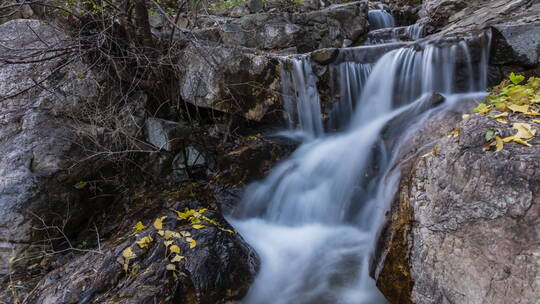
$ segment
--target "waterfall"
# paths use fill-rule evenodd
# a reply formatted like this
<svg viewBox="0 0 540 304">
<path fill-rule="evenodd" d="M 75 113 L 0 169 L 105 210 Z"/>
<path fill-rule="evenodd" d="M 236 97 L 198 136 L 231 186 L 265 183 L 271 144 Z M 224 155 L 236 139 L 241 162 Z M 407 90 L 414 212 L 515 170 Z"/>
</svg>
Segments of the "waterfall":
<svg viewBox="0 0 540 304">
<path fill-rule="evenodd" d="M 395 25 L 395 21 L 393 15 L 383 9 L 377 9 L 375 10 L 369 10 L 368 15 L 369 27 L 370 31 L 378 29 L 394 27 Z"/>
<path fill-rule="evenodd" d="M 373 64 L 349 61 L 341 62 L 329 67 L 338 92 L 333 119 L 339 121 L 339 132 L 323 134 L 320 114 L 319 96 L 316 92 L 316 77 L 307 58 L 292 60 L 293 67 L 287 74 L 291 86 L 283 90 L 288 94 L 287 109 L 293 125 L 311 134 L 312 140 L 304 142 L 289 158 L 278 165 L 265 180 L 249 186 L 243 199 L 232 215 L 231 222 L 260 255 L 262 263 L 260 272 L 243 303 L 250 304 L 282 304 L 341 303 L 346 304 L 385 303 L 368 272 L 370 258 L 377 233 L 399 181 L 399 171 L 392 170 L 400 144 L 419 122 L 433 110 L 430 96 L 432 92 L 444 93 L 446 100 L 440 107 L 450 106 L 469 96 L 462 94 L 485 90 L 489 39 L 483 36 L 478 39 L 460 38 L 438 41 L 427 41 L 390 51 Z M 351 52 L 363 52 L 365 47 L 352 48 Z"/>
<path fill-rule="evenodd" d="M 281 76 L 282 80 L 282 89 L 285 112 L 285 118 L 289 125 L 289 130 L 298 130 L 297 135 L 307 138 L 313 138 L 323 134 L 323 127 L 321 115 L 320 99 L 316 85 L 317 79 L 312 70 L 309 58 L 305 57 L 287 59 L 282 70 Z"/>
<path fill-rule="evenodd" d="M 377 30 L 371 31 L 367 36 L 365 43 L 373 45 L 378 44 L 395 42 L 406 41 L 415 41 L 420 39 L 424 37 L 425 33 L 424 27 L 420 24 L 414 24 L 414 25 L 392 28 L 385 28 Z"/>
<path fill-rule="evenodd" d="M 330 113 L 329 126 L 327 127 L 331 130 L 341 130 L 347 125 L 350 120 L 355 108 L 356 102 L 359 98 L 364 86 L 373 67 L 373 64 L 365 63 L 345 62 L 341 64 L 330 66 L 330 75 L 331 83 L 337 85 L 331 89 L 331 94 L 334 98 L 333 107 Z"/>
</svg>

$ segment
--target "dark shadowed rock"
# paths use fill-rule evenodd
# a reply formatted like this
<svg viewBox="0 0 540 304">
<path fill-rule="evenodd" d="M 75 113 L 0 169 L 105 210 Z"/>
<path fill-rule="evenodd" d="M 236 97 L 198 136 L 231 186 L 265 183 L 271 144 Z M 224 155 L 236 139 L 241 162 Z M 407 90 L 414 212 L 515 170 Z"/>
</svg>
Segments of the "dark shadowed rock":
<svg viewBox="0 0 540 304">
<path fill-rule="evenodd" d="M 540 22 L 514 25 L 505 25 L 507 24 L 493 26 L 493 44 L 494 46 L 492 63 L 498 65 L 507 65 L 514 64 L 526 67 L 533 67 L 539 64 L 540 42 Z"/>
<path fill-rule="evenodd" d="M 94 76 L 77 58 L 68 61 L 63 56 L 40 62 L 39 60 L 55 56 L 54 52 L 46 52 L 50 48 L 60 48 L 63 44 L 64 35 L 55 29 L 39 21 L 18 19 L 0 25 L 0 223 L 0 273 L 6 273 L 10 256 L 24 263 L 30 262 L 25 255 L 31 255 L 29 248 L 34 242 L 42 240 L 43 235 L 33 228 L 39 218 L 54 213 L 61 215 L 46 220 L 51 226 L 59 220 L 67 220 L 75 226 L 91 206 L 79 202 L 79 191 L 72 186 L 80 181 L 84 177 L 97 171 L 100 166 L 97 162 L 93 168 L 79 168 L 72 160 L 82 154 L 75 141 L 74 122 L 63 113 L 80 108 L 86 101 L 91 100 L 98 95 L 98 86 Z M 35 63 L 17 63 L 17 61 L 34 61 L 39 61 Z"/>
<path fill-rule="evenodd" d="M 171 175 L 172 179 L 176 182 L 180 182 L 187 179 L 192 176 L 198 173 L 203 173 L 206 169 L 207 161 L 203 153 L 198 150 L 192 146 L 188 146 L 176 155 L 172 163 L 172 171 Z"/>
<path fill-rule="evenodd" d="M 264 178 L 277 162 L 290 154 L 294 149 L 296 145 L 293 141 L 275 137 L 255 136 L 250 136 L 231 148 L 231 151 L 224 155 L 220 156 L 218 161 L 219 165 L 220 179 L 223 184 L 231 186 L 245 185 L 256 180 Z"/>
<path fill-rule="evenodd" d="M 189 209 L 197 211 L 212 222 L 203 220 L 204 227 L 193 228 L 189 219 L 180 219 L 176 212 L 165 209 L 151 213 L 156 217 L 143 221 L 145 226 L 138 232 L 134 230 L 117 235 L 115 239 L 103 244 L 100 249 L 82 255 L 46 275 L 28 296 L 26 303 L 46 304 L 61 303 L 167 303 L 205 304 L 228 303 L 244 296 L 253 280 L 259 265 L 258 256 L 228 224 L 218 212 L 211 210 L 201 211 L 203 204 L 194 201 L 175 204 L 172 209 L 183 212 Z M 162 218 L 162 227 L 155 225 L 155 218 Z"/>
</svg>

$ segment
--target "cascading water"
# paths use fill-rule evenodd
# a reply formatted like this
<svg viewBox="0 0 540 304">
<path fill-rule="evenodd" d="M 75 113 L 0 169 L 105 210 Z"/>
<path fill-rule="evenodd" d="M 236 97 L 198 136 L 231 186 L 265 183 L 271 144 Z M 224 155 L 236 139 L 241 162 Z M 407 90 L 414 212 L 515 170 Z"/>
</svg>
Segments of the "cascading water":
<svg viewBox="0 0 540 304">
<path fill-rule="evenodd" d="M 386 43 L 405 41 L 415 41 L 421 39 L 425 33 L 423 25 L 418 24 L 413 25 L 393 28 L 385 28 L 377 30 L 371 31 L 367 36 L 365 43 L 370 45 Z"/>
<path fill-rule="evenodd" d="M 303 143 L 291 157 L 277 166 L 264 181 L 250 185 L 241 203 L 234 212 L 231 222 L 260 255 L 262 263 L 260 272 L 243 303 L 254 304 L 284 304 L 333 303 L 356 304 L 385 302 L 369 275 L 369 263 L 378 229 L 397 186 L 399 172 L 391 169 L 399 143 L 396 138 L 404 138 L 405 131 L 425 116 L 430 107 L 428 94 L 438 92 L 448 95 L 446 104 L 462 97 L 451 94 L 485 90 L 488 41 L 480 54 L 474 54 L 468 46 L 469 41 L 457 43 L 443 42 L 426 42 L 391 51 L 382 57 L 375 65 L 352 62 L 343 62 L 331 67 L 338 79 L 340 96 L 337 101 L 345 112 L 350 110 L 341 132 L 325 136 L 315 117 L 320 118 L 319 96 L 313 91 L 315 82 L 307 58 L 296 60 L 288 78 L 292 86 L 284 85 L 284 93 L 289 95 L 289 113 L 296 113 L 293 126 L 313 135 L 312 140 Z M 394 139 L 393 143 L 384 142 L 389 137 Z M 364 48 L 358 47 L 354 52 L 362 52 Z M 310 118 L 301 118 L 304 113 Z"/>
<path fill-rule="evenodd" d="M 368 11 L 368 15 L 369 27 L 370 31 L 378 29 L 386 28 L 390 28 L 395 26 L 395 21 L 393 15 L 383 9 L 377 9 L 375 10 L 370 10 Z"/>
<path fill-rule="evenodd" d="M 353 114 L 356 103 L 359 99 L 364 86 L 373 67 L 373 64 L 366 64 L 351 62 L 344 62 L 346 63 L 330 66 L 330 77 L 338 86 L 332 89 L 332 94 L 335 98 L 332 109 L 330 113 L 329 126 L 327 127 L 331 130 L 340 130 L 347 126 L 350 121 Z"/>
<path fill-rule="evenodd" d="M 288 69 L 283 69 L 281 74 L 284 105 L 286 118 L 289 124 L 289 130 L 297 130 L 299 136 L 307 138 L 313 138 L 322 135 L 324 131 L 321 116 L 320 100 L 316 85 L 317 78 L 312 71 L 311 64 L 306 56 L 298 59 L 296 58 L 288 59 L 286 64 L 290 65 Z"/>
</svg>

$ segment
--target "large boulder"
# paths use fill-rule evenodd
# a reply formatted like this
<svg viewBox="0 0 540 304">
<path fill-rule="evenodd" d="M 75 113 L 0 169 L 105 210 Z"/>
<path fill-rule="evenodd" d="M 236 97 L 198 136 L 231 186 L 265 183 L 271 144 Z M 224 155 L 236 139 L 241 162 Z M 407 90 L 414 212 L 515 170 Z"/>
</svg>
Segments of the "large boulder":
<svg viewBox="0 0 540 304">
<path fill-rule="evenodd" d="M 280 70 L 279 58 L 271 55 L 254 55 L 250 50 L 198 43 L 192 43 L 184 50 L 181 60 L 185 65 L 180 73 L 180 93 L 183 99 L 197 106 L 240 115 L 248 119 L 259 121 L 271 117 L 281 117 Z"/>
<path fill-rule="evenodd" d="M 522 24 L 499 24 L 493 26 L 493 58 L 491 61 L 492 64 L 501 65 L 518 65 L 526 67 L 533 67 L 537 66 L 539 62 L 540 44 L 540 22 L 533 22 Z"/>
<path fill-rule="evenodd" d="M 81 203 L 79 191 L 72 186 L 99 168 L 98 164 L 93 168 L 83 168 L 72 161 L 82 154 L 75 138 L 73 121 L 64 114 L 81 108 L 82 104 L 98 95 L 98 86 L 92 73 L 77 57 L 71 58 L 60 56 L 65 35 L 40 21 L 16 19 L 0 25 L 0 125 L 0 205 L 0 273 L 7 273 L 9 261 L 29 262 L 26 256 L 29 246 L 48 243 L 42 232 L 44 227 L 64 224 L 77 225 L 90 205 Z M 46 217 L 51 214 L 57 214 L 51 218 Z"/>
<path fill-rule="evenodd" d="M 423 2 L 422 9 L 419 14 L 422 19 L 420 21 L 430 33 L 439 32 L 444 33 L 467 30 L 476 30 L 485 28 L 491 25 L 503 23 L 525 23 L 538 21 L 538 15 L 540 11 L 540 3 L 535 0 L 493 0 L 495 1 L 477 0 L 468 1 L 460 0 L 427 0 Z"/>
<path fill-rule="evenodd" d="M 291 13 L 283 12 L 252 14 L 237 18 L 217 18 L 213 16 L 203 16 L 201 20 L 197 20 L 199 29 L 194 33 L 201 39 L 210 40 L 232 46 L 240 46 L 265 50 L 279 50 L 294 48 L 299 52 L 308 52 L 319 48 L 332 47 L 341 47 L 345 41 L 356 42 L 368 31 L 367 12 L 367 4 L 361 1 L 337 5 L 333 5 L 319 10 L 299 13 Z"/>
<path fill-rule="evenodd" d="M 268 13 L 285 12 L 292 13 L 318 10 L 329 6 L 333 4 L 341 4 L 350 2 L 350 0 L 304 0 L 300 1 L 292 0 L 246 0 L 225 2 L 216 0 L 207 0 L 206 3 L 209 9 L 207 9 L 204 5 L 196 4 L 201 12 L 209 12 L 214 15 L 225 16 L 237 18 L 252 14 L 267 12 Z"/>
<path fill-rule="evenodd" d="M 388 216 L 388 221 L 381 235 L 374 272 L 379 287 L 391 303 L 415 303 L 419 304 L 456 303 L 536 303 L 540 289 L 538 278 L 540 250 L 538 232 L 540 225 L 540 174 L 538 157 L 540 150 L 540 140 L 534 137 L 531 148 L 514 143 L 505 144 L 501 152 L 484 151 L 483 147 L 487 130 L 491 129 L 501 136 L 515 134 L 508 126 L 478 114 L 461 120 L 461 114 L 448 112 L 435 115 L 426 121 L 420 130 L 414 134 L 405 146 L 410 148 L 402 157 L 409 160 L 402 164 L 402 175 L 399 189 Z M 436 155 L 423 156 L 434 144 L 438 147 Z M 451 131 L 455 126 L 459 132 L 459 136 Z"/>
</svg>

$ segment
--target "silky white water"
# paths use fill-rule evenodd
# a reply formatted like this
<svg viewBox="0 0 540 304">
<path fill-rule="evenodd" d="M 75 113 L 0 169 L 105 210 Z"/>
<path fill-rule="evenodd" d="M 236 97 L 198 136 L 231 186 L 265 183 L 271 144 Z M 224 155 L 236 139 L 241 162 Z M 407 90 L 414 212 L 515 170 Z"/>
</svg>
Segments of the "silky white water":
<svg viewBox="0 0 540 304">
<path fill-rule="evenodd" d="M 321 113 L 320 100 L 316 85 L 317 78 L 313 72 L 309 61 L 307 57 L 302 57 L 298 59 L 292 59 L 287 62 L 291 65 L 290 69 L 283 69 L 281 75 L 284 106 L 286 115 L 285 118 L 289 125 L 289 130 L 299 130 L 303 133 L 300 135 L 309 138 L 313 138 L 322 135 L 324 131 L 321 119 Z"/>
<path fill-rule="evenodd" d="M 377 9 L 375 10 L 369 10 L 368 14 L 368 18 L 369 26 L 370 31 L 383 28 L 387 28 L 394 27 L 395 25 L 395 21 L 393 15 L 383 9 Z"/>
<path fill-rule="evenodd" d="M 373 45 L 378 44 L 405 41 L 415 41 L 421 39 L 425 35 L 425 30 L 423 26 L 419 24 L 416 24 L 408 26 L 391 28 L 385 28 L 377 30 L 372 31 L 367 35 L 365 44 Z"/>
<path fill-rule="evenodd" d="M 432 107 L 429 103 L 431 92 L 445 93 L 453 103 L 461 99 L 455 93 L 485 90 L 487 54 L 472 56 L 467 43 L 451 43 L 425 43 L 392 51 L 381 58 L 374 66 L 351 62 L 345 62 L 333 67 L 338 73 L 341 94 L 338 107 L 351 111 L 339 132 L 323 134 L 318 93 L 313 92 L 315 79 L 306 57 L 295 62 L 290 73 L 294 88 L 284 88 L 284 92 L 290 96 L 290 113 L 296 113 L 291 127 L 311 135 L 287 160 L 277 165 L 265 180 L 249 186 L 244 197 L 230 220 L 235 227 L 261 257 L 261 267 L 259 275 L 242 303 L 263 304 L 342 303 L 347 304 L 386 303 L 369 276 L 369 265 L 377 232 L 383 222 L 384 214 L 397 187 L 399 172 L 391 169 L 399 142 L 386 143 L 381 134 L 392 134 L 393 141 L 403 140 L 405 132 L 413 132 L 415 123 L 427 115 Z"/>
</svg>

